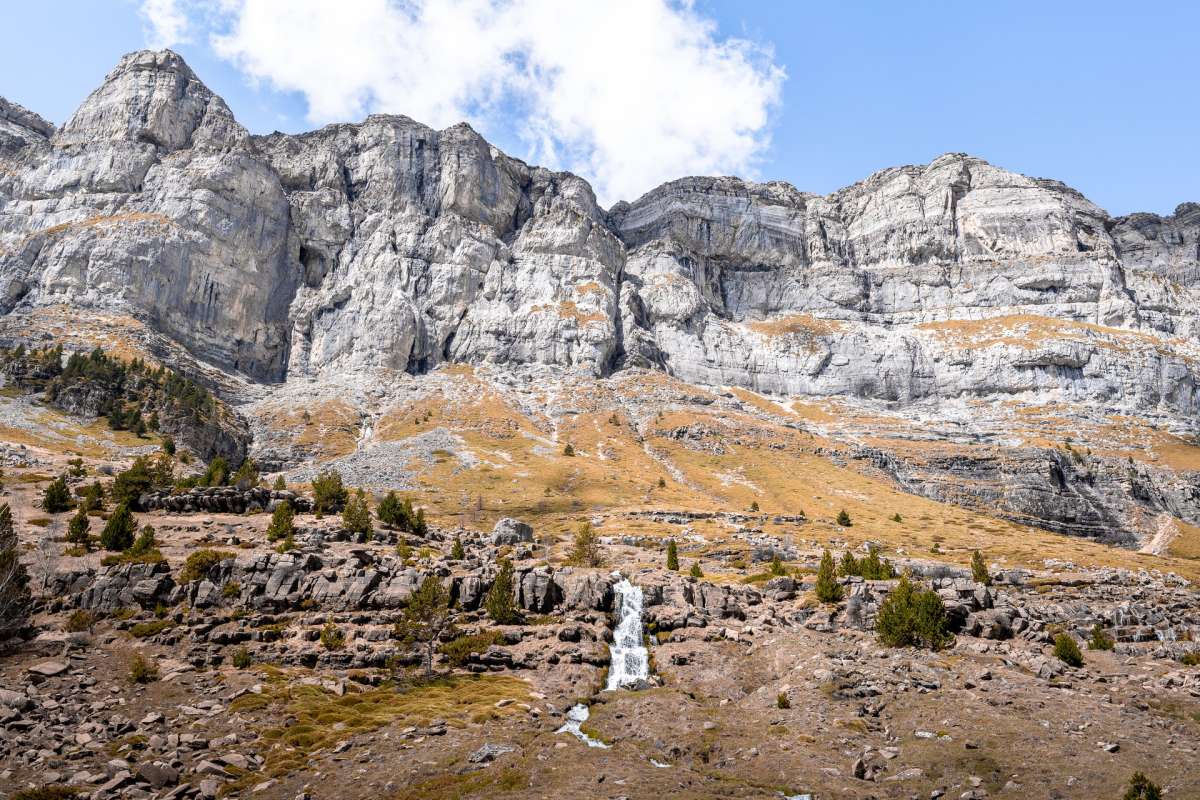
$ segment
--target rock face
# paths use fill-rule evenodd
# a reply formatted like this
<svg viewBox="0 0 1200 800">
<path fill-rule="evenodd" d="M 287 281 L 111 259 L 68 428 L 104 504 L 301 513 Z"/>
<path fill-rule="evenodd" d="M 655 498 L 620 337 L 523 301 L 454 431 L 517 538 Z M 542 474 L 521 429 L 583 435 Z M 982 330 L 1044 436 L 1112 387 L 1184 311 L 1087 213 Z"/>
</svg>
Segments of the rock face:
<svg viewBox="0 0 1200 800">
<path fill-rule="evenodd" d="M 131 315 L 212 365 L 257 381 L 323 381 L 382 369 L 421 374 L 445 363 L 547 365 L 601 377 L 628 366 L 661 369 L 689 383 L 740 386 L 767 393 L 849 397 L 882 404 L 976 404 L 975 409 L 1070 404 L 1092 419 L 1131 414 L 1187 438 L 1200 433 L 1200 204 L 1184 203 L 1168 218 L 1144 213 L 1115 219 L 1063 183 L 1015 174 L 964 154 L 947 154 L 926 165 L 891 168 L 825 197 L 804 193 L 785 183 L 685 177 L 604 212 L 585 180 L 527 165 L 496 150 L 465 124 L 437 132 L 403 116 L 378 116 L 301 135 L 250 136 L 175 53 L 143 51 L 126 56 L 60 130 L 19 106 L 0 100 L 0 315 L 32 314 L 56 306 Z M 1007 495 L 1014 517 L 1044 520 L 1062 530 L 1089 532 L 1112 524 L 1088 497 L 1078 514 L 1060 504 L 1042 514 L 1035 486 L 1024 495 Z M 1196 480 L 1163 489 L 1154 511 L 1195 507 Z M 929 480 L 899 469 L 895 475 L 934 497 L 954 465 Z"/>
<path fill-rule="evenodd" d="M 964 155 L 948 154 L 926 166 L 892 168 L 824 198 L 779 183 L 755 184 L 732 178 L 685 178 L 604 213 L 586 182 L 575 176 L 528 166 L 499 152 L 464 124 L 436 132 L 405 117 L 379 116 L 306 134 L 251 137 L 174 52 L 163 51 L 127 55 L 60 131 L 12 103 L 0 104 L 0 311 L 11 312 L 60 303 L 131 311 L 217 365 L 269 380 L 380 366 L 419 373 L 444 362 L 555 364 L 602 375 L 624 364 L 656 365 L 686 380 L 784 393 L 847 394 L 883 399 L 1061 392 L 1075 400 L 1112 399 L 1189 414 L 1197 411 L 1194 340 L 1200 318 L 1200 206 L 1185 204 L 1168 219 L 1142 214 L 1115 220 L 1062 183 L 1017 175 Z M 1007 338 L 996 326 L 1023 320 L 1039 331 Z M 1124 356 L 1135 331 L 1153 340 L 1132 359 Z"/>
</svg>

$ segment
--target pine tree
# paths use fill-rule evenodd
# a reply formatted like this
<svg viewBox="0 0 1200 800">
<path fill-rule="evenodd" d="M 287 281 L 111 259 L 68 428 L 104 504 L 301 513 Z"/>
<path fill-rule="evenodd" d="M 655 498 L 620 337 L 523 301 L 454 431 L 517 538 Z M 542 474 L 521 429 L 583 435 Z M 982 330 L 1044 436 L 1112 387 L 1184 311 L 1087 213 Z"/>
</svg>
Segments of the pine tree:
<svg viewBox="0 0 1200 800">
<path fill-rule="evenodd" d="M 101 545 L 108 551 L 119 552 L 127 550 L 133 543 L 136 524 L 127 504 L 122 502 L 115 510 L 107 522 L 100 536 Z"/>
<path fill-rule="evenodd" d="M 312 481 L 312 486 L 315 510 L 320 513 L 337 511 L 343 507 L 347 500 L 348 493 L 343 483 L 341 474 L 332 468 L 318 474 Z"/>
<path fill-rule="evenodd" d="M 836 580 L 833 557 L 827 548 L 823 554 L 818 571 L 815 590 L 818 600 L 823 603 L 836 603 L 842 598 L 842 588 Z"/>
<path fill-rule="evenodd" d="M 1141 771 L 1133 773 L 1129 786 L 1122 800 L 1162 800 L 1162 789 L 1148 779 Z"/>
<path fill-rule="evenodd" d="M 77 512 L 72 518 L 69 523 L 66 539 L 68 543 L 90 549 L 91 545 L 91 537 L 89 533 L 90 521 L 84 507 L 81 505 Z"/>
<path fill-rule="evenodd" d="M 10 507 L 7 503 L 0 505 L 0 640 L 6 639 L 21 631 L 28 624 L 31 604 L 28 573 L 19 558 L 18 543 Z"/>
<path fill-rule="evenodd" d="M 439 638 L 452 627 L 449 594 L 437 576 L 429 574 L 409 599 L 401 620 L 395 624 L 398 638 L 409 643 L 414 643 L 425 648 L 424 663 L 426 676 L 431 676 L 434 653 Z"/>
<path fill-rule="evenodd" d="M 104 504 L 105 494 L 102 486 L 97 480 L 85 488 L 80 505 L 81 510 L 88 512 L 104 510 Z"/>
<path fill-rule="evenodd" d="M 941 649 L 951 638 L 946 629 L 947 620 L 944 604 L 935 591 L 916 589 L 905 574 L 880 605 L 876 626 L 878 639 L 884 645 L 894 647 L 923 646 L 933 650 Z"/>
<path fill-rule="evenodd" d="M 404 512 L 403 506 L 394 490 L 390 490 L 377 506 L 376 515 L 380 522 L 390 527 L 394 527 L 407 532 L 411 526 L 411 521 Z"/>
<path fill-rule="evenodd" d="M 676 543 L 673 539 L 668 542 L 667 553 L 667 559 L 666 563 L 667 569 L 674 571 L 678 571 L 679 567 L 678 552 Z"/>
<path fill-rule="evenodd" d="M 571 443 L 567 443 L 563 450 L 563 455 L 566 456 L 571 457 L 575 456 L 575 449 Z"/>
<path fill-rule="evenodd" d="M 276 478 L 273 485 L 273 489 L 277 491 L 281 491 L 286 490 L 287 487 L 285 479 L 283 475 L 279 474 Z"/>
<path fill-rule="evenodd" d="M 843 555 L 839 563 L 838 571 L 840 575 L 844 577 L 855 576 L 860 576 L 862 572 L 861 566 L 850 550 L 846 550 Z"/>
<path fill-rule="evenodd" d="M 689 571 L 689 575 L 693 578 L 697 578 L 698 579 L 704 577 L 703 571 L 702 571 L 699 560 L 693 562 Z"/>
<path fill-rule="evenodd" d="M 576 566 L 597 567 L 603 565 L 603 558 L 600 550 L 598 537 L 590 521 L 581 523 L 575 536 L 573 546 L 568 558 L 569 563 Z"/>
<path fill-rule="evenodd" d="M 973 552 L 971 566 L 972 570 L 973 580 L 986 586 L 990 586 L 993 581 L 987 569 L 980 551 L 976 550 Z"/>
<path fill-rule="evenodd" d="M 465 558 L 465 551 L 460 537 L 456 535 L 452 547 L 450 556 L 451 560 L 460 561 Z"/>
<path fill-rule="evenodd" d="M 842 527 L 848 527 L 852 526 L 852 522 L 850 516 L 846 510 L 842 508 L 837 517 L 837 524 Z"/>
<path fill-rule="evenodd" d="M 259 472 L 255 463 L 249 458 L 245 458 L 233 476 L 231 483 L 238 488 L 244 490 L 257 485 L 259 480 Z"/>
<path fill-rule="evenodd" d="M 271 520 L 266 532 L 267 540 L 273 542 L 287 538 L 294 534 L 294 511 L 289 501 L 283 500 L 274 509 Z"/>
<path fill-rule="evenodd" d="M 749 510 L 753 513 L 757 513 L 761 510 L 757 501 L 752 501 Z"/>
<path fill-rule="evenodd" d="M 361 487 L 345 504 L 342 516 L 343 527 L 350 533 L 357 536 L 360 541 L 365 541 L 372 531 L 372 520 L 367 498 L 365 491 Z"/>
<path fill-rule="evenodd" d="M 770 573 L 775 576 L 783 576 L 787 574 L 781 558 L 778 553 L 774 553 L 773 556 L 770 567 Z"/>
<path fill-rule="evenodd" d="M 514 624 L 519 621 L 520 615 L 515 606 L 514 597 L 514 571 L 511 561 L 507 559 L 500 559 L 499 564 L 499 569 L 485 600 L 485 609 L 489 617 L 498 624 Z"/>
<path fill-rule="evenodd" d="M 68 510 L 71 506 L 71 496 L 64 477 L 60 475 L 47 486 L 43 494 L 41 505 L 46 512 L 54 514 Z"/>
</svg>

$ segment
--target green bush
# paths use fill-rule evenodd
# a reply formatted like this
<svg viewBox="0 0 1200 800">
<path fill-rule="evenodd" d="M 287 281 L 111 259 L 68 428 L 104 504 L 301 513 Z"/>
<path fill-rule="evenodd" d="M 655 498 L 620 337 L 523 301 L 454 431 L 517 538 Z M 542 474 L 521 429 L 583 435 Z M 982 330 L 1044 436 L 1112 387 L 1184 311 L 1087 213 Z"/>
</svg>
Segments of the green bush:
<svg viewBox="0 0 1200 800">
<path fill-rule="evenodd" d="M 791 704 L 786 692 L 778 692 L 776 700 L 776 706 L 780 709 L 791 709 Z"/>
<path fill-rule="evenodd" d="M 1082 653 L 1076 642 L 1072 636 L 1065 633 L 1061 633 L 1055 637 L 1053 654 L 1063 662 L 1074 667 L 1080 667 L 1084 664 Z"/>
<path fill-rule="evenodd" d="M 234 599 L 240 596 L 241 592 L 241 587 L 239 582 L 235 581 L 230 581 L 225 583 L 222 589 L 222 597 L 226 599 Z"/>
<path fill-rule="evenodd" d="M 1184 654 L 1180 659 L 1181 663 L 1186 666 L 1200 666 L 1200 651 L 1195 651 Z"/>
<path fill-rule="evenodd" d="M 666 562 L 667 569 L 673 571 L 679 571 L 678 549 L 676 543 L 673 539 L 668 542 Z"/>
<path fill-rule="evenodd" d="M 569 457 L 575 456 L 575 449 L 571 443 L 567 443 L 563 450 L 563 455 Z"/>
<path fill-rule="evenodd" d="M 326 650 L 337 651 L 343 649 L 345 645 L 346 641 L 345 635 L 337 625 L 331 620 L 326 623 L 321 630 L 320 639 L 321 644 Z"/>
<path fill-rule="evenodd" d="M 850 516 L 846 510 L 842 509 L 839 513 L 836 521 L 839 526 L 846 527 L 852 526 L 852 522 Z"/>
<path fill-rule="evenodd" d="M 498 631 L 489 631 L 476 634 L 460 636 L 440 646 L 440 652 L 446 656 L 450 665 L 457 668 L 464 667 L 468 662 L 471 655 L 483 652 L 492 645 L 500 645 L 505 643 L 505 637 Z"/>
<path fill-rule="evenodd" d="M 688 571 L 688 575 L 690 575 L 694 578 L 704 578 L 704 570 L 700 569 L 700 562 L 698 558 L 697 560 L 692 562 L 692 568 Z"/>
<path fill-rule="evenodd" d="M 915 588 L 907 576 L 902 576 L 897 584 L 880 606 L 877 619 L 877 636 L 881 644 L 892 647 L 921 646 L 937 651 L 947 645 L 952 637 L 947 631 L 946 612 L 941 598 L 933 591 Z"/>
<path fill-rule="evenodd" d="M 154 620 L 156 621 L 137 623 L 129 629 L 130 634 L 136 638 L 145 638 L 156 635 L 172 627 L 173 623 L 168 620 Z"/>
<path fill-rule="evenodd" d="M 845 550 L 839 562 L 838 567 L 838 572 L 842 577 L 861 576 L 862 571 L 858 561 L 850 550 Z"/>
<path fill-rule="evenodd" d="M 135 653 L 130 663 L 129 677 L 131 681 L 135 683 L 144 684 L 156 681 L 159 677 L 159 671 L 157 665 L 153 662 L 147 659 L 140 653 Z"/>
<path fill-rule="evenodd" d="M 64 626 L 65 632 L 82 632 L 90 630 L 96 624 L 96 617 L 92 612 L 84 609 L 78 609 L 69 616 Z"/>
<path fill-rule="evenodd" d="M 112 552 L 123 552 L 132 546 L 136 529 L 136 523 L 130 511 L 127 503 L 122 502 L 111 515 L 102 531 L 100 538 L 101 546 Z"/>
<path fill-rule="evenodd" d="M 452 547 L 450 555 L 451 560 L 460 561 L 465 558 L 465 551 L 460 537 L 456 534 Z"/>
<path fill-rule="evenodd" d="M 203 579 L 207 576 L 212 567 L 227 559 L 235 557 L 233 553 L 225 551 L 220 551 L 209 549 L 200 549 L 189 554 L 179 577 L 179 583 L 184 584 Z"/>
<path fill-rule="evenodd" d="M 233 666 L 238 669 L 247 669 L 252 665 L 253 661 L 251 654 L 247 647 L 242 646 L 233 652 L 231 660 Z"/>
<path fill-rule="evenodd" d="M 818 600 L 823 603 L 834 603 L 841 600 L 843 593 L 841 585 L 836 581 L 833 558 L 831 554 L 827 548 L 823 554 L 818 570 L 815 590 Z"/>
<path fill-rule="evenodd" d="M 1114 639 L 1106 634 L 1102 626 L 1097 622 L 1093 628 L 1088 643 L 1088 649 L 1094 650 L 1112 651 L 1116 645 Z"/>
<path fill-rule="evenodd" d="M 769 570 L 773 576 L 783 576 L 787 574 L 786 569 L 779 555 L 777 553 L 773 555 Z"/>
<path fill-rule="evenodd" d="M 11 795 L 11 800 L 73 800 L 82 794 L 82 790 L 69 785 L 49 784 L 40 787 L 20 790 Z"/>
</svg>

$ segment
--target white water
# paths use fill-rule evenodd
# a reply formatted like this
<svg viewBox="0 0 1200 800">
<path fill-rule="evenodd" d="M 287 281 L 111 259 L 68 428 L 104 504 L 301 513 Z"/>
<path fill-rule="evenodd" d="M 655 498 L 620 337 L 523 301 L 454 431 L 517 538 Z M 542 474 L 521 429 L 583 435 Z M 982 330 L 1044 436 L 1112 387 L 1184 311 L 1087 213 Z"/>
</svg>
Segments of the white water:
<svg viewBox="0 0 1200 800">
<path fill-rule="evenodd" d="M 581 730 L 581 725 L 589 718 L 590 714 L 588 707 L 582 704 L 578 704 L 571 707 L 567 713 L 567 722 L 556 731 L 556 733 L 570 733 L 590 747 L 608 749 L 610 746 L 588 735 Z"/>
<path fill-rule="evenodd" d="M 643 642 L 642 610 L 643 606 L 643 593 L 640 587 L 634 585 L 627 579 L 623 578 L 614 585 L 614 591 L 618 600 L 618 623 L 613 635 L 613 641 L 610 646 L 611 660 L 605 691 L 611 691 L 632 685 L 649 677 L 648 651 Z"/>
</svg>

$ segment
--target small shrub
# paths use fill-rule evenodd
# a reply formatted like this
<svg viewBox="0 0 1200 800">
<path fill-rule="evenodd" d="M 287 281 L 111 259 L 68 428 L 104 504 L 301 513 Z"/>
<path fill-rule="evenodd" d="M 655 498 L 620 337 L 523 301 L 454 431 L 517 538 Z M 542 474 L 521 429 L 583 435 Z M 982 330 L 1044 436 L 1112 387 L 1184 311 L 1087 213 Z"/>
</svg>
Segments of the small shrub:
<svg viewBox="0 0 1200 800">
<path fill-rule="evenodd" d="M 233 654 L 231 660 L 233 667 L 240 669 L 247 669 L 252 665 L 253 660 L 249 650 L 244 646 L 240 646 Z"/>
<path fill-rule="evenodd" d="M 571 457 L 575 457 L 575 449 L 571 443 L 567 443 L 562 451 L 564 456 Z"/>
<path fill-rule="evenodd" d="M 1114 649 L 1115 645 L 1114 639 L 1106 634 L 1102 626 L 1097 622 L 1093 628 L 1088 643 L 1088 650 L 1099 650 L 1110 651 Z"/>
<path fill-rule="evenodd" d="M 157 665 L 153 662 L 147 659 L 140 653 L 135 653 L 130 663 L 129 677 L 132 682 L 142 684 L 150 683 L 159 679 L 159 671 Z"/>
<path fill-rule="evenodd" d="M 249 458 L 245 458 L 232 478 L 231 483 L 239 489 L 246 489 L 257 485 L 259 481 L 259 472 L 255 463 Z"/>
<path fill-rule="evenodd" d="M 501 645 L 505 643 L 505 637 L 498 631 L 489 631 L 471 635 L 466 635 L 458 637 L 440 647 L 440 652 L 446 656 L 450 665 L 457 668 L 463 668 L 468 662 L 471 655 L 483 652 L 492 645 Z"/>
<path fill-rule="evenodd" d="M 70 632 L 82 632 L 91 630 L 96 622 L 96 617 L 92 612 L 84 609 L 78 609 L 69 616 L 64 626 L 65 631 Z"/>
<path fill-rule="evenodd" d="M 1084 664 L 1082 654 L 1078 645 L 1071 635 L 1064 633 L 1059 633 L 1054 640 L 1054 649 L 1053 654 L 1063 662 L 1073 667 L 1080 667 Z"/>
<path fill-rule="evenodd" d="M 230 581 L 225 583 L 222 589 L 222 596 L 226 599 L 234 599 L 240 596 L 241 592 L 241 587 L 239 582 L 235 581 Z"/>
<path fill-rule="evenodd" d="M 1162 800 L 1162 791 L 1160 787 L 1148 779 L 1142 772 L 1138 771 L 1133 774 L 1123 800 Z"/>
<path fill-rule="evenodd" d="M 751 506 L 750 504 L 749 511 L 752 513 L 757 513 L 761 510 L 757 501 L 752 501 Z"/>
<path fill-rule="evenodd" d="M 210 549 L 202 549 L 193 552 L 188 555 L 179 578 L 179 583 L 188 583 L 205 578 L 212 567 L 226 559 L 235 557 L 233 553 L 225 551 L 218 551 Z"/>
<path fill-rule="evenodd" d="M 679 570 L 678 550 L 676 542 L 672 539 L 668 543 L 667 549 L 666 564 L 668 570 L 675 571 Z"/>
<path fill-rule="evenodd" d="M 276 478 L 273 484 L 273 489 L 278 491 L 286 490 L 287 487 L 285 479 L 283 475 L 279 474 Z"/>
<path fill-rule="evenodd" d="M 661 489 L 666 488 L 666 482 L 663 477 L 659 477 L 657 483 L 657 487 Z"/>
<path fill-rule="evenodd" d="M 345 635 L 337 625 L 331 620 L 326 623 L 321 630 L 320 639 L 321 645 L 326 649 L 332 651 L 337 651 L 343 649 L 346 642 Z"/>
<path fill-rule="evenodd" d="M 1181 663 L 1186 666 L 1200 666 L 1200 651 L 1195 651 L 1184 654 L 1180 659 Z"/>
<path fill-rule="evenodd" d="M 282 554 L 289 552 L 297 548 L 293 534 L 289 534 L 276 546 L 276 552 Z"/>
<path fill-rule="evenodd" d="M 841 600 L 843 593 L 841 585 L 836 581 L 833 559 L 831 554 L 827 548 L 823 554 L 818 570 L 815 590 L 818 600 L 823 603 L 835 603 Z"/>
<path fill-rule="evenodd" d="M 903 523 L 903 518 L 899 513 L 895 513 L 891 519 L 894 522 L 899 523 Z"/>
<path fill-rule="evenodd" d="M 791 704 L 786 692 L 778 692 L 776 700 L 776 706 L 780 709 L 791 709 Z"/>
<path fill-rule="evenodd" d="M 17 791 L 11 795 L 11 800 L 73 800 L 81 795 L 81 790 L 70 785 L 54 784 L 48 784 L 37 788 L 25 789 Z"/>
<path fill-rule="evenodd" d="M 465 552 L 460 537 L 456 535 L 451 549 L 450 558 L 456 561 L 462 561 L 465 557 Z"/>
<path fill-rule="evenodd" d="M 839 513 L 836 520 L 837 524 L 842 527 L 851 527 L 852 525 L 851 517 L 845 509 L 842 509 Z"/>
<path fill-rule="evenodd" d="M 156 635 L 172 627 L 172 623 L 168 620 L 156 620 L 152 622 L 145 622 L 136 624 L 129 629 L 130 634 L 136 638 L 145 638 Z"/>
<path fill-rule="evenodd" d="M 699 560 L 693 562 L 689 571 L 689 575 L 693 578 L 701 578 L 705 576 L 701 568 Z"/>
</svg>

